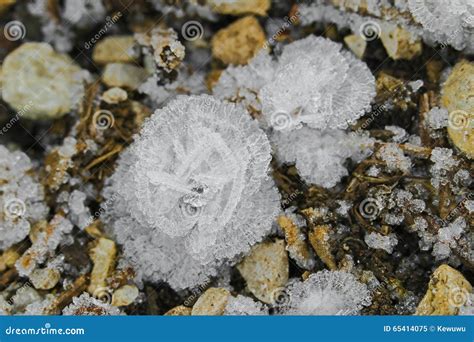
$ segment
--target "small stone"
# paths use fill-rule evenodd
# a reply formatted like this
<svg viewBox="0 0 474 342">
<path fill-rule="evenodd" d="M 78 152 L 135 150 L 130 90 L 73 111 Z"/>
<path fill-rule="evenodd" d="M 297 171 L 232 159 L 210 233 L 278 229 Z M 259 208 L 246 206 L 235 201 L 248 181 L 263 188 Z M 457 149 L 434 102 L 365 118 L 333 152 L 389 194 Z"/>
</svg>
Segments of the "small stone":
<svg viewBox="0 0 474 342">
<path fill-rule="evenodd" d="M 412 37 L 411 33 L 404 29 L 397 26 L 390 30 L 385 29 L 381 31 L 380 38 L 388 54 L 393 60 L 397 60 L 401 59 L 410 60 L 417 56 L 421 55 L 422 49 L 422 44 L 420 39 L 416 39 Z"/>
<path fill-rule="evenodd" d="M 309 240 L 312 246 L 316 253 L 319 257 L 326 265 L 330 270 L 336 270 L 337 268 L 336 263 L 332 254 L 330 250 L 329 237 L 329 232 L 331 228 L 329 225 L 319 225 L 314 227 L 309 233 Z"/>
<path fill-rule="evenodd" d="M 474 159 L 474 98 L 472 95 L 474 92 L 474 63 L 464 60 L 455 65 L 447 80 L 443 85 L 441 103 L 447 109 L 449 114 L 448 121 L 448 134 L 451 140 L 456 147 L 470 158 Z"/>
<path fill-rule="evenodd" d="M 13 267 L 20 256 L 19 252 L 17 251 L 15 247 L 11 247 L 4 252 L 0 256 L 0 272 L 4 272 L 7 269 Z"/>
<path fill-rule="evenodd" d="M 112 303 L 110 303 L 114 306 L 126 306 L 132 304 L 138 296 L 139 295 L 139 291 L 137 287 L 132 285 L 126 285 L 114 291 L 112 298 Z"/>
<path fill-rule="evenodd" d="M 212 316 L 223 315 L 230 295 L 231 295 L 229 291 L 225 289 L 221 288 L 210 288 L 204 292 L 194 305 L 192 309 L 191 315 L 210 315 Z"/>
<path fill-rule="evenodd" d="M 459 308 L 465 304 L 473 290 L 471 285 L 460 272 L 445 264 L 443 264 L 434 271 L 429 283 L 427 292 L 419 304 L 416 311 L 415 315 L 454 315 L 458 314 Z"/>
<path fill-rule="evenodd" d="M 90 256 L 92 261 L 94 265 L 91 274 L 90 284 L 88 290 L 93 296 L 96 291 L 102 291 L 106 286 L 106 280 L 111 272 L 113 268 L 115 260 L 116 254 L 116 247 L 115 243 L 111 240 L 104 238 L 100 238 L 97 244 L 91 251 Z"/>
<path fill-rule="evenodd" d="M 128 98 L 127 92 L 124 90 L 118 87 L 113 87 L 104 92 L 101 97 L 103 101 L 109 104 L 115 104 L 126 101 Z"/>
<path fill-rule="evenodd" d="M 112 64 L 107 64 L 103 73 L 102 78 L 103 83 L 110 87 L 118 87 L 133 90 L 137 89 L 149 76 L 146 70 L 143 68 L 128 64 L 120 63 L 110 63 Z"/>
<path fill-rule="evenodd" d="M 67 55 L 56 53 L 48 43 L 25 43 L 11 53 L 5 58 L 2 69 L 2 81 L 3 85 L 2 94 L 3 99 L 15 110 L 21 112 L 23 117 L 31 119 L 52 119 L 60 117 L 69 112 L 80 102 L 84 89 L 84 75 L 80 67 Z"/>
<path fill-rule="evenodd" d="M 360 59 L 362 59 L 364 55 L 367 45 L 367 41 L 361 37 L 361 35 L 352 34 L 345 37 L 344 36 L 344 41 L 351 51 Z"/>
<path fill-rule="evenodd" d="M 252 249 L 251 254 L 246 257 L 237 267 L 241 274 L 247 283 L 247 288 L 260 300 L 269 304 L 274 303 L 280 293 L 278 290 L 285 286 L 288 280 L 289 274 L 289 263 L 284 240 L 279 239 L 274 242 L 264 242 L 257 245 Z"/>
<path fill-rule="evenodd" d="M 35 288 L 39 290 L 48 290 L 54 288 L 60 279 L 60 273 L 57 269 L 51 268 L 46 268 L 42 269 L 36 269 L 30 274 L 29 278 Z"/>
<path fill-rule="evenodd" d="M 6 12 L 10 7 L 16 3 L 16 0 L 0 0 L 0 14 L 2 14 Z"/>
<path fill-rule="evenodd" d="M 183 305 L 181 305 L 171 309 L 164 314 L 166 316 L 190 316 L 191 314 L 192 309 Z"/>
<path fill-rule="evenodd" d="M 314 259 L 310 252 L 303 235 L 299 227 L 289 217 L 285 216 L 279 216 L 277 221 L 279 225 L 285 234 L 286 246 L 286 250 L 288 251 L 291 258 L 294 259 L 298 266 L 307 269 L 311 269 L 314 265 Z"/>
<path fill-rule="evenodd" d="M 134 37 L 129 35 L 124 35 L 122 36 L 109 36 L 101 40 L 95 45 L 92 56 L 93 61 L 100 65 L 104 65 L 110 63 L 132 63 L 137 59 L 137 55 L 133 48 L 134 48 L 135 42 Z"/>
<path fill-rule="evenodd" d="M 246 64 L 250 59 L 254 57 L 263 46 L 266 39 L 265 34 L 257 19 L 253 16 L 247 16 L 234 22 L 216 33 L 212 40 L 212 55 L 226 64 Z"/>
<path fill-rule="evenodd" d="M 236 16 L 244 14 L 254 14 L 258 15 L 263 16 L 267 15 L 267 12 L 270 7 L 270 0 L 255 0 L 251 1 L 245 0 L 208 0 L 208 5 L 216 12 L 220 14 L 230 15 L 234 15 Z"/>
</svg>

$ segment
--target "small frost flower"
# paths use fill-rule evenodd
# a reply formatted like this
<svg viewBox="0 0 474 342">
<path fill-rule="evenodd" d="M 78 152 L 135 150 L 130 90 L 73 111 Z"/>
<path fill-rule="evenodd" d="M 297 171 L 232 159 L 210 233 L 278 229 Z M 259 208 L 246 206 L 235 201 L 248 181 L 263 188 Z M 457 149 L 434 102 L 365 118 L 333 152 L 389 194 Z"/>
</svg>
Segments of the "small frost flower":
<svg viewBox="0 0 474 342">
<path fill-rule="evenodd" d="M 342 49 L 342 45 L 321 37 L 310 36 L 285 46 L 278 60 L 278 66 L 273 80 L 262 88 L 260 95 L 262 101 L 264 117 L 269 124 L 276 129 L 291 129 L 305 124 L 313 128 L 324 129 L 345 128 L 365 113 L 375 93 L 375 79 L 366 64 L 355 57 L 349 52 Z"/>
<path fill-rule="evenodd" d="M 281 307 L 280 312 L 286 315 L 357 315 L 363 307 L 371 304 L 371 297 L 368 289 L 366 285 L 359 282 L 352 274 L 342 271 L 332 271 L 324 270 L 311 275 L 303 282 L 297 281 L 289 285 L 286 291 L 289 300 Z"/>
<path fill-rule="evenodd" d="M 153 115 L 146 123 L 137 139 L 122 156 L 105 192 L 105 198 L 115 198 L 114 205 L 106 215 L 118 242 L 123 245 L 124 253 L 144 279 L 155 281 L 164 280 L 177 290 L 198 285 L 217 272 L 217 268 L 226 263 L 232 263 L 238 255 L 248 252 L 251 246 L 263 238 L 271 229 L 272 222 L 279 210 L 279 195 L 268 173 L 271 156 L 269 142 L 264 133 L 242 107 L 218 101 L 211 97 L 203 96 L 181 96 Z"/>
<path fill-rule="evenodd" d="M 227 303 L 225 310 L 224 315 L 250 315 L 254 316 L 261 315 L 268 315 L 268 308 L 261 303 L 256 301 L 249 297 L 239 295 L 236 297 L 230 296 Z"/>
<path fill-rule="evenodd" d="M 276 131 L 272 136 L 272 141 L 275 146 L 277 158 L 281 163 L 295 163 L 297 169 L 301 177 L 306 181 L 326 188 L 330 188 L 334 186 L 344 177 L 348 175 L 348 171 L 344 165 L 346 159 L 350 158 L 356 162 L 359 162 L 371 154 L 371 148 L 373 145 L 373 140 L 367 136 L 361 134 L 351 133 L 347 133 L 341 130 L 330 130 L 321 132 L 307 127 L 301 129 L 289 132 L 280 132 Z"/>
<path fill-rule="evenodd" d="M 431 175 L 433 176 L 431 182 L 434 187 L 437 188 L 442 184 L 445 184 L 448 180 L 447 175 L 453 168 L 459 164 L 459 162 L 453 155 L 453 150 L 446 148 L 435 147 L 432 151 L 430 159 L 433 163 L 430 169 Z"/>
<path fill-rule="evenodd" d="M 0 250 L 5 249 L 22 240 L 29 234 L 31 224 L 45 218 L 47 213 L 48 209 L 44 202 L 44 191 L 42 186 L 34 179 L 32 171 L 33 166 L 28 156 L 22 152 L 17 151 L 11 152 L 5 147 L 0 145 L 0 246 Z"/>
</svg>

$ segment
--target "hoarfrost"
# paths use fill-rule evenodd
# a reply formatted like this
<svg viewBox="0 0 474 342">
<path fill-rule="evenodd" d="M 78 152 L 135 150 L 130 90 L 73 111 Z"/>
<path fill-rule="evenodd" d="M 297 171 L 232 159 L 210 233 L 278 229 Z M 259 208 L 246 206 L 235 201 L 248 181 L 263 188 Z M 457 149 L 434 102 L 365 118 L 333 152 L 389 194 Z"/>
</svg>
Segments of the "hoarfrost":
<svg viewBox="0 0 474 342">
<path fill-rule="evenodd" d="M 252 299 L 252 298 L 240 295 L 236 297 L 230 296 L 227 303 L 225 310 L 224 315 L 250 315 L 254 316 L 259 315 L 268 315 L 268 310 L 265 305 Z"/>
<path fill-rule="evenodd" d="M 288 301 L 281 306 L 280 313 L 288 315 L 357 315 L 363 307 L 371 304 L 371 297 L 368 289 L 366 285 L 359 282 L 352 274 L 342 271 L 330 271 L 324 270 L 311 275 L 304 282 L 298 281 L 291 283 L 288 287 L 286 291 Z"/>
<path fill-rule="evenodd" d="M 157 111 L 145 124 L 140 134 L 128 150 L 122 155 L 115 173 L 110 179 L 104 193 L 105 198 L 115 198 L 114 204 L 106 214 L 106 220 L 112 225 L 117 241 L 123 245 L 125 255 L 135 267 L 142 278 L 153 281 L 166 280 L 174 289 L 182 289 L 198 285 L 215 274 L 221 265 L 233 263 L 238 255 L 248 252 L 251 246 L 263 238 L 271 229 L 272 222 L 279 211 L 279 195 L 268 173 L 271 156 L 269 143 L 265 135 L 244 109 L 233 104 L 223 103 L 211 97 L 203 96 L 179 97 L 163 109 Z"/>
<path fill-rule="evenodd" d="M 32 177 L 31 173 L 33 166 L 28 156 L 22 152 L 17 151 L 11 152 L 5 147 L 0 145 L 0 236 L 0 250 L 5 249 L 22 240 L 27 236 L 30 230 L 30 224 L 45 218 L 47 213 L 48 209 L 44 201 L 44 191 L 42 186 Z"/>
<path fill-rule="evenodd" d="M 360 135 L 352 133 L 347 133 L 341 130 L 320 131 L 304 127 L 298 130 L 290 132 L 275 132 L 272 136 L 272 141 L 276 147 L 276 152 L 277 158 L 280 162 L 289 163 L 295 163 L 297 169 L 301 177 L 308 182 L 328 188 L 335 186 L 343 177 L 348 175 L 348 171 L 344 165 L 346 159 L 351 158 L 354 162 L 359 162 L 370 155 L 373 144 L 373 140 L 365 135 Z"/>
<path fill-rule="evenodd" d="M 364 239 L 364 240 L 370 248 L 376 249 L 380 249 L 384 250 L 388 253 L 391 254 L 393 251 L 394 247 L 398 244 L 398 240 L 396 236 L 396 234 L 390 234 L 385 236 L 378 233 L 373 232 L 371 233 L 366 235 Z"/>
<path fill-rule="evenodd" d="M 440 185 L 445 184 L 448 180 L 447 175 L 453 168 L 459 164 L 459 161 L 453 157 L 453 150 L 446 148 L 435 147 L 432 151 L 430 159 L 434 164 L 431 166 L 430 170 L 432 177 L 431 183 L 435 188 L 439 188 Z"/>
<path fill-rule="evenodd" d="M 73 297 L 73 302 L 62 311 L 63 315 L 70 316 L 113 316 L 122 315 L 120 309 L 102 301 L 91 296 L 86 292 L 78 297 Z"/>
</svg>

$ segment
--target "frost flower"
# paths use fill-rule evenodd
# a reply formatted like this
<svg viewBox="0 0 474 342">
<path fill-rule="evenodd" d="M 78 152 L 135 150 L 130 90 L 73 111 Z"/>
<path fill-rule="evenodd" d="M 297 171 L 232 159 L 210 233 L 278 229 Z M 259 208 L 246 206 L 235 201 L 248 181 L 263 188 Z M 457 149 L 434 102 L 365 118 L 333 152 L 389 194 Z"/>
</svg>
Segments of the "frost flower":
<svg viewBox="0 0 474 342">
<path fill-rule="evenodd" d="M 288 315 L 358 315 L 363 306 L 370 305 L 371 301 L 370 293 L 366 285 L 359 282 L 352 274 L 342 271 L 330 271 L 324 270 L 311 275 L 308 279 L 303 282 L 298 281 L 289 285 L 286 291 L 288 301 L 281 306 L 280 313 Z"/>
<path fill-rule="evenodd" d="M 33 166 L 28 156 L 22 152 L 17 151 L 11 152 L 5 147 L 0 145 L 0 246 L 0 250 L 5 249 L 22 240 L 29 234 L 31 224 L 45 218 L 48 209 L 44 202 L 44 191 L 42 186 L 33 178 L 31 173 Z"/>
<path fill-rule="evenodd" d="M 154 114 L 146 123 L 137 139 L 122 156 L 105 192 L 105 198 L 115 198 L 111 209 L 106 215 L 118 242 L 122 244 L 125 256 L 132 263 L 143 278 L 153 281 L 165 280 L 176 289 L 182 289 L 197 285 L 216 274 L 221 265 L 235 262 L 238 255 L 246 252 L 270 231 L 272 222 L 279 209 L 279 195 L 268 173 L 271 156 L 269 143 L 264 133 L 244 109 L 233 104 L 223 103 L 206 95 L 200 96 L 179 97 Z"/>
</svg>

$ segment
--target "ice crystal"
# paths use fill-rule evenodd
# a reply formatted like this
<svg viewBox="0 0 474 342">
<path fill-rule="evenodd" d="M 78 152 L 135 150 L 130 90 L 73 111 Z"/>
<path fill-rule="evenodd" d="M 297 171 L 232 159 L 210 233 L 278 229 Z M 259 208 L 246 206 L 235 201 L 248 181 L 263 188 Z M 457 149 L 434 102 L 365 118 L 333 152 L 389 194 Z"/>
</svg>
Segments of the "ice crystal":
<svg viewBox="0 0 474 342">
<path fill-rule="evenodd" d="M 350 52 L 342 50 L 342 45 L 321 37 L 309 36 L 284 47 L 281 54 L 276 62 L 263 52 L 258 55 L 246 66 L 231 66 L 224 72 L 214 90 L 214 94 L 220 98 L 242 102 L 253 109 L 261 111 L 267 124 L 278 130 L 289 130 L 301 127 L 304 124 L 313 128 L 324 129 L 345 128 L 365 113 L 375 93 L 375 80 L 365 63 L 355 58 Z"/>
<path fill-rule="evenodd" d="M 386 162 L 388 169 L 394 171 L 399 170 L 404 173 L 408 173 L 411 169 L 412 165 L 410 157 L 405 156 L 403 150 L 395 144 L 390 143 L 386 145 L 382 146 L 378 152 L 380 159 Z"/>
<path fill-rule="evenodd" d="M 378 233 L 373 232 L 371 233 L 366 235 L 364 240 L 370 248 L 376 249 L 380 249 L 384 250 L 388 253 L 390 254 L 393 252 L 393 248 L 397 245 L 398 241 L 398 240 L 395 234 L 390 234 L 385 236 Z"/>
<path fill-rule="evenodd" d="M 439 239 L 435 244 L 433 248 L 433 254 L 437 260 L 447 259 L 451 254 L 451 249 L 456 248 L 457 244 L 457 241 L 465 231 L 467 226 L 464 217 L 458 217 L 455 221 L 440 229 L 439 229 L 437 238 Z"/>
<path fill-rule="evenodd" d="M 140 135 L 127 151 L 123 154 L 105 192 L 105 198 L 114 198 L 114 203 L 107 215 L 118 242 L 123 245 L 125 255 L 143 278 L 154 281 L 165 280 L 174 288 L 181 289 L 197 285 L 216 273 L 219 266 L 233 261 L 236 256 L 247 251 L 270 231 L 272 222 L 279 209 L 279 195 L 268 173 L 270 158 L 270 145 L 265 135 L 244 109 L 233 104 L 223 103 L 211 97 L 205 95 L 199 96 L 179 97 L 157 112 L 145 124 Z"/>
<path fill-rule="evenodd" d="M 101 0 L 65 0 L 64 5 L 63 13 L 62 14 L 65 20 L 77 27 L 81 28 L 85 28 L 89 26 L 95 25 L 102 20 L 105 16 L 106 10 Z"/>
<path fill-rule="evenodd" d="M 256 301 L 249 297 L 239 295 L 236 297 L 230 296 L 227 303 L 225 310 L 224 315 L 250 315 L 254 316 L 259 315 L 268 315 L 268 309 L 261 303 Z"/>
<path fill-rule="evenodd" d="M 437 130 L 448 126 L 448 112 L 445 108 L 433 107 L 426 115 L 426 122 L 429 127 L 434 130 Z"/>
<path fill-rule="evenodd" d="M 0 246 L 0 250 L 5 249 L 22 240 L 28 235 L 31 223 L 41 220 L 46 216 L 48 209 L 44 202 L 44 192 L 43 188 L 34 178 L 31 173 L 33 166 L 28 156 L 22 152 L 17 151 L 11 152 L 5 147 L 0 145 Z"/>
<path fill-rule="evenodd" d="M 305 127 L 301 128 L 301 129 L 289 132 L 282 132 L 276 131 L 272 136 L 272 141 L 276 147 L 276 154 L 279 161 L 285 163 L 294 163 L 301 177 L 308 182 L 328 188 L 335 186 L 343 177 L 348 175 L 348 171 L 344 165 L 346 159 L 351 158 L 354 162 L 359 162 L 370 155 L 373 142 L 371 138 L 361 134 L 349 133 L 339 130 L 320 131 Z"/>
<path fill-rule="evenodd" d="M 70 316 L 114 316 L 122 314 L 120 309 L 102 301 L 91 296 L 86 292 L 78 297 L 73 297 L 73 302 L 62 311 L 63 315 Z"/>
<path fill-rule="evenodd" d="M 364 306 L 370 305 L 371 299 L 369 291 L 366 285 L 359 282 L 352 274 L 342 271 L 330 271 L 324 270 L 311 275 L 304 282 L 298 281 L 291 283 L 286 290 L 287 302 L 282 304 L 280 311 L 282 314 L 293 315 L 357 315 Z"/>
<path fill-rule="evenodd" d="M 433 176 L 431 182 L 434 187 L 437 188 L 442 184 L 445 184 L 448 180 L 447 175 L 453 168 L 459 164 L 459 161 L 453 157 L 453 150 L 446 148 L 435 147 L 432 151 L 430 159 L 434 164 L 431 166 L 430 171 Z"/>
</svg>

